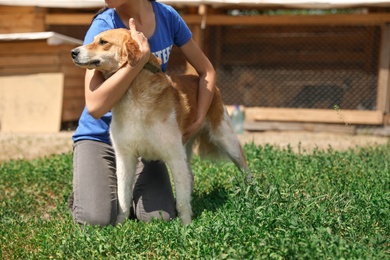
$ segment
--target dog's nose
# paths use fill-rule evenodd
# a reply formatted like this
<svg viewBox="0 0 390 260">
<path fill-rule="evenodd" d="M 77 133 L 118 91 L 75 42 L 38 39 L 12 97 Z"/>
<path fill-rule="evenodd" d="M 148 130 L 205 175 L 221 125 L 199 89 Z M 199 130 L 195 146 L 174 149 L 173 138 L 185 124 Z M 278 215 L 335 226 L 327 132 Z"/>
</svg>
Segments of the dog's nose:
<svg viewBox="0 0 390 260">
<path fill-rule="evenodd" d="M 77 48 L 71 50 L 71 55 L 73 59 L 76 59 L 77 57 L 80 52 L 81 51 Z"/>
</svg>

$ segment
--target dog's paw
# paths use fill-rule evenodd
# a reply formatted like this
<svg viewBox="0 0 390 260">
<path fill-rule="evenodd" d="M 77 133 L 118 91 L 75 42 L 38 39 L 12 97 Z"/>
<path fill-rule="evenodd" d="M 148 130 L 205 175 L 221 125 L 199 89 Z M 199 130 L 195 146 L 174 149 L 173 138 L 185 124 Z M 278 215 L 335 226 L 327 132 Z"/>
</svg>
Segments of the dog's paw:
<svg viewBox="0 0 390 260">
<path fill-rule="evenodd" d="M 192 213 L 192 211 L 190 203 L 186 202 L 182 203 L 178 203 L 177 205 L 177 209 L 179 213 L 179 215 L 182 221 L 183 226 L 185 226 L 191 223 L 192 221 L 192 217 L 191 219 Z"/>
<path fill-rule="evenodd" d="M 192 212 L 190 208 L 188 211 L 184 212 L 183 211 L 180 215 L 183 226 L 185 226 L 189 224 L 191 224 L 192 220 L 191 216 L 192 214 Z"/>
<path fill-rule="evenodd" d="M 117 219 L 116 223 L 119 224 L 123 224 L 127 218 L 127 214 L 125 213 L 119 213 L 117 217 Z"/>
<path fill-rule="evenodd" d="M 253 176 L 251 172 L 249 171 L 245 172 L 246 176 L 245 177 L 245 181 L 248 185 L 249 184 L 253 181 Z"/>
<path fill-rule="evenodd" d="M 183 226 L 187 226 L 187 225 L 191 224 L 192 220 L 190 216 L 185 217 L 187 216 L 182 216 L 181 218 Z"/>
</svg>

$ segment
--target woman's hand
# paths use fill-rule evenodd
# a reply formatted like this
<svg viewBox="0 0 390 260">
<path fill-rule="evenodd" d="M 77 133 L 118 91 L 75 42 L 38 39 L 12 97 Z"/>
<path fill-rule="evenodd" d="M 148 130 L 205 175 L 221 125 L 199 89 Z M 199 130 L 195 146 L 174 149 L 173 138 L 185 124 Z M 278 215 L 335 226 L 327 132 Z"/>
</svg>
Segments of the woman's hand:
<svg viewBox="0 0 390 260">
<path fill-rule="evenodd" d="M 195 122 L 186 129 L 185 128 L 182 138 L 183 145 L 184 144 L 193 136 L 201 129 L 203 123 L 203 119 L 198 118 Z"/>
<path fill-rule="evenodd" d="M 130 18 L 129 21 L 129 26 L 132 38 L 138 43 L 140 49 L 142 54 L 141 59 L 145 61 L 145 63 L 149 60 L 151 52 L 150 51 L 150 47 L 147 39 L 143 33 L 136 30 L 135 20 L 132 18 Z"/>
</svg>

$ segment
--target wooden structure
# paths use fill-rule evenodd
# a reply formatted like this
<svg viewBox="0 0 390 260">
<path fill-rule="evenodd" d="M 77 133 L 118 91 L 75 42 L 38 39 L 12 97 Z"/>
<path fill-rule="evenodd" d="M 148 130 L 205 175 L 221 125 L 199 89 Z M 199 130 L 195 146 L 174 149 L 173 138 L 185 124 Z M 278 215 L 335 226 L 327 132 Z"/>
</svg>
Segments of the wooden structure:
<svg viewBox="0 0 390 260">
<path fill-rule="evenodd" d="M 197 1 L 161 1 L 172 5 L 178 10 L 193 32 L 193 37 L 203 49 L 208 56 L 212 57 L 212 61 L 216 68 L 225 66 L 238 65 L 249 66 L 254 63 L 266 62 L 266 57 L 261 54 L 253 55 L 249 53 L 245 55 L 232 53 L 228 51 L 243 45 L 258 44 L 254 36 L 259 36 L 260 28 L 267 27 L 277 28 L 277 32 L 294 28 L 298 31 L 315 34 L 312 28 L 316 26 L 333 27 L 375 27 L 380 39 L 378 44 L 367 44 L 367 48 L 358 53 L 351 53 L 353 67 L 363 62 L 365 71 L 375 69 L 376 85 L 375 108 L 370 110 L 343 109 L 337 113 L 332 109 L 311 109 L 280 107 L 264 107 L 258 106 L 246 108 L 246 119 L 250 121 L 337 123 L 359 124 L 366 125 L 382 125 L 390 123 L 390 70 L 389 66 L 390 62 L 390 1 L 377 6 L 371 5 L 369 1 L 360 5 L 353 5 L 352 8 L 360 8 L 361 13 L 345 14 L 299 15 L 254 15 L 238 16 L 232 15 L 232 10 L 241 9 L 261 12 L 265 10 L 285 7 L 290 8 L 295 6 L 258 4 L 247 1 L 243 4 L 216 4 L 212 0 L 210 5 L 199 4 L 209 1 Z M 0 6 L 0 33 L 50 31 L 52 30 L 75 38 L 82 39 L 98 7 L 72 8 L 17 6 Z M 338 53 L 330 53 L 329 60 L 345 59 L 345 55 Z M 178 67 L 183 66 L 183 59 L 178 57 L 172 60 L 173 65 Z M 341 46 L 343 41 L 349 41 L 348 34 L 344 34 L 343 38 L 333 39 Z M 79 98 L 80 89 L 73 88 L 74 93 L 65 95 Z M 242 34 L 236 39 L 224 37 L 229 34 Z M 374 47 L 379 54 L 375 59 L 370 52 Z M 177 71 L 192 73 L 191 67 L 187 65 L 186 69 Z M 271 45 L 276 43 L 269 37 L 264 43 Z M 290 61 L 298 60 L 301 56 L 297 55 L 289 57 Z M 312 43 L 316 44 L 322 40 L 311 37 Z M 74 119 L 63 115 L 63 121 Z M 298 39 L 294 44 L 298 46 L 303 39 Z M 275 53 L 271 56 L 276 59 L 279 54 Z M 70 59 L 60 62 L 70 63 Z M 270 66 L 271 61 L 263 66 Z M 251 30 L 251 34 L 246 33 Z"/>
<path fill-rule="evenodd" d="M 15 86 L 24 84 L 22 76 L 40 74 L 51 74 L 58 73 L 63 75 L 61 82 L 63 86 L 61 103 L 62 107 L 60 120 L 63 122 L 78 120 L 84 105 L 84 89 L 83 85 L 84 75 L 84 71 L 74 66 L 73 62 L 70 58 L 70 50 L 75 47 L 81 45 L 82 41 L 52 32 L 39 32 L 35 33 L 22 33 L 0 34 L 0 79 L 12 76 L 20 76 L 22 77 L 14 77 L 14 82 Z M 27 89 L 26 87 L 25 92 L 28 96 L 29 92 L 34 93 L 34 89 Z"/>
</svg>

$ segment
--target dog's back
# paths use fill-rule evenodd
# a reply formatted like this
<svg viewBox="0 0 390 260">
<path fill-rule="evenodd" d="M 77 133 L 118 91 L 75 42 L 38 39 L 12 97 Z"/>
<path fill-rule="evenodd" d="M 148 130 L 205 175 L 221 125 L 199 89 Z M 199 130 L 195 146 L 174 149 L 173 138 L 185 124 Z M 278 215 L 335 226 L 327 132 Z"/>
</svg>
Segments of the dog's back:
<svg viewBox="0 0 390 260">
<path fill-rule="evenodd" d="M 176 139 L 180 139 L 184 131 L 196 120 L 198 91 L 199 85 L 199 77 L 194 75 L 176 75 L 169 77 L 162 73 L 154 74 L 148 71 L 143 71 L 135 80 L 123 98 L 112 110 L 113 116 L 111 128 L 112 138 L 120 138 L 116 143 L 131 143 L 131 149 L 138 149 L 137 153 L 145 159 L 154 160 L 162 160 L 163 155 L 155 154 L 157 150 L 161 150 L 158 154 L 165 153 L 166 149 L 173 146 L 168 143 Z M 229 156 L 212 141 L 212 135 L 219 131 L 224 121 L 229 121 L 228 115 L 223 106 L 219 89 L 216 88 L 211 105 L 206 116 L 204 124 L 200 132 L 190 140 L 187 145 L 187 154 L 190 156 L 193 144 L 197 146 L 197 151 L 203 158 L 216 159 L 220 159 Z"/>
</svg>

